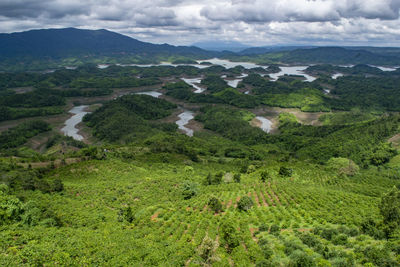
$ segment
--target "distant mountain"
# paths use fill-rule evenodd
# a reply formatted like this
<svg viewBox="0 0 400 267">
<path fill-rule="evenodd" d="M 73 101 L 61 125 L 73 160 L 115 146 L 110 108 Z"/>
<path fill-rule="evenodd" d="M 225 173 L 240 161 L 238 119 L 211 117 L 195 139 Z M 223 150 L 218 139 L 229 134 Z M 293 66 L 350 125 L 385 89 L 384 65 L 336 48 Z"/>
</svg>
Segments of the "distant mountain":
<svg viewBox="0 0 400 267">
<path fill-rule="evenodd" d="M 33 30 L 24 32 L 7 34 L 0 34 L 0 59 L 8 58 L 23 57 L 27 56 L 37 58 L 41 58 L 45 57 L 56 58 L 71 56 L 116 55 L 124 55 L 128 54 L 141 55 L 169 54 L 187 56 L 203 56 L 211 53 L 196 47 L 178 46 L 174 46 L 166 44 L 161 45 L 142 42 L 127 36 L 106 30 L 85 30 L 73 28 L 66 28 L 64 29 L 53 29 Z"/>
<path fill-rule="evenodd" d="M 242 44 L 242 43 L 234 41 L 206 41 L 202 42 L 197 42 L 192 45 L 206 50 L 213 51 L 218 51 L 220 52 L 224 51 L 239 52 L 247 48 L 250 48 L 250 46 Z"/>
<path fill-rule="evenodd" d="M 239 54 L 242 55 L 255 55 L 268 53 L 284 51 L 290 51 L 300 49 L 306 49 L 315 48 L 315 46 L 266 46 L 264 47 L 251 47 L 240 51 Z"/>
<path fill-rule="evenodd" d="M 317 47 L 319 48 L 303 49 L 299 49 L 291 51 L 284 53 L 284 55 L 280 57 L 280 61 L 287 63 L 305 63 L 309 64 L 313 63 L 342 64 L 363 64 L 386 65 L 395 65 L 400 64 L 400 57 L 391 55 L 384 53 L 375 53 L 368 51 L 365 49 L 348 49 L 340 47 Z"/>
</svg>

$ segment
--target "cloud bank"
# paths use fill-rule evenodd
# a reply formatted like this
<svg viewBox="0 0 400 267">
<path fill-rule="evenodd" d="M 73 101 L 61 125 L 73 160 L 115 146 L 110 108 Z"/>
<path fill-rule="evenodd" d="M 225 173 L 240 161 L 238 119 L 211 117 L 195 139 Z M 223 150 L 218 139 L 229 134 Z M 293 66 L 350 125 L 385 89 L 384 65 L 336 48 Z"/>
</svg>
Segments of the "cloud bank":
<svg viewBox="0 0 400 267">
<path fill-rule="evenodd" d="M 129 35 L 142 40 L 160 43 L 189 44 L 202 40 L 235 40 L 251 45 L 298 44 L 326 44 L 400 46 L 400 21 L 399 16 L 400 0 L 221 0 L 217 1 L 205 0 L 155 0 L 149 1 L 135 0 L 0 0 L 0 32 L 12 32 L 38 28 L 69 27 L 96 29 L 103 28 Z"/>
</svg>

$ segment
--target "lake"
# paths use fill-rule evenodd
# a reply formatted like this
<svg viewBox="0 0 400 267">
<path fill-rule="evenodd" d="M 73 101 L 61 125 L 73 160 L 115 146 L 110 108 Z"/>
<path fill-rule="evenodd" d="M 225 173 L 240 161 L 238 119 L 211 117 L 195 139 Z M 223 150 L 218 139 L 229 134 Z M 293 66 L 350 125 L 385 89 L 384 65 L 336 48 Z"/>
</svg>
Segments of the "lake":
<svg viewBox="0 0 400 267">
<path fill-rule="evenodd" d="M 273 81 L 277 81 L 279 78 L 280 77 L 286 75 L 300 75 L 305 77 L 305 81 L 310 82 L 311 82 L 317 79 L 316 78 L 305 73 L 303 72 L 310 66 L 294 66 L 286 67 L 280 66 L 281 71 L 278 73 L 269 74 Z"/>
</svg>

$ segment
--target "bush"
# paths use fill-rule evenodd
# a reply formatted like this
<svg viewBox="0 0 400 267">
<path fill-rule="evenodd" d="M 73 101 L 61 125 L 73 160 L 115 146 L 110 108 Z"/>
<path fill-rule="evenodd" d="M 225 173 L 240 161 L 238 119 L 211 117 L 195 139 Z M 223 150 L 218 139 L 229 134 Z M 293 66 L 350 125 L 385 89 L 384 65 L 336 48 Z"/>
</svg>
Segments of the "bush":
<svg viewBox="0 0 400 267">
<path fill-rule="evenodd" d="M 323 229 L 320 235 L 325 239 L 330 240 L 332 240 L 334 236 L 338 234 L 338 231 L 336 229 L 332 228 L 326 228 L 324 229 Z"/>
<path fill-rule="evenodd" d="M 238 203 L 238 206 L 237 206 L 239 210 L 243 211 L 247 211 L 247 210 L 251 209 L 254 204 L 252 199 L 250 197 L 246 196 L 245 196 L 241 198 Z"/>
<path fill-rule="evenodd" d="M 182 186 L 182 194 L 185 200 L 188 199 L 189 199 L 197 195 L 199 191 L 198 186 L 198 184 L 190 181 L 185 181 Z"/>
<path fill-rule="evenodd" d="M 330 170 L 334 171 L 338 174 L 340 175 L 344 175 L 353 176 L 358 173 L 359 169 L 359 166 L 351 160 L 346 158 L 333 158 L 329 159 L 326 165 L 327 165 L 327 169 Z"/>
<path fill-rule="evenodd" d="M 221 183 L 222 182 L 223 172 L 221 172 L 214 175 L 214 176 L 210 174 L 208 174 L 205 180 L 204 184 L 207 185 L 217 185 Z"/>
<path fill-rule="evenodd" d="M 208 204 L 212 211 L 214 211 L 216 213 L 220 212 L 221 210 L 222 212 L 222 203 L 217 198 L 213 197 L 209 200 Z"/>
<path fill-rule="evenodd" d="M 276 266 L 275 263 L 272 262 L 268 260 L 262 260 L 256 263 L 256 267 L 272 267 Z"/>
<path fill-rule="evenodd" d="M 8 194 L 4 192 L 0 192 L 0 225 L 10 223 L 14 221 L 18 221 L 23 211 L 21 202 L 19 199 L 12 195 L 8 195 Z"/>
<path fill-rule="evenodd" d="M 299 237 L 302 242 L 306 245 L 312 248 L 321 245 L 321 243 L 320 241 L 315 235 L 311 234 L 307 233 L 309 234 L 301 234 Z"/>
<path fill-rule="evenodd" d="M 223 177 L 223 182 L 226 183 L 232 183 L 233 181 L 233 174 L 229 172 L 228 172 L 224 174 Z"/>
<path fill-rule="evenodd" d="M 377 266 L 397 266 L 397 264 L 392 260 L 390 256 L 389 251 L 384 248 L 380 248 L 373 246 L 368 246 L 362 251 L 365 257 L 364 263 L 365 262 L 370 262 L 376 265 Z"/>
<path fill-rule="evenodd" d="M 379 206 L 380 212 L 383 217 L 383 221 L 385 226 L 385 233 L 388 238 L 400 225 L 400 191 L 397 187 L 393 187 L 391 191 L 386 194 L 382 197 L 381 202 Z"/>
<path fill-rule="evenodd" d="M 121 221 L 126 221 L 130 223 L 132 223 L 134 219 L 134 214 L 133 216 L 132 210 L 130 206 L 127 207 L 123 208 L 122 207 L 119 211 L 118 216 L 118 221 L 123 222 Z"/>
<path fill-rule="evenodd" d="M 270 175 L 268 171 L 262 171 L 260 177 L 261 175 L 261 181 L 264 182 L 269 179 L 270 179 Z"/>
<path fill-rule="evenodd" d="M 347 235 L 343 234 L 338 234 L 340 235 L 335 236 L 332 241 L 334 243 L 332 244 L 339 245 L 346 245 L 347 243 L 347 237 L 348 239 Z"/>
<path fill-rule="evenodd" d="M 198 255 L 199 255 L 202 260 L 203 264 L 203 266 L 211 266 L 212 263 L 219 260 L 218 256 L 216 254 L 216 250 L 219 246 L 218 240 L 217 242 L 213 240 L 206 234 L 201 244 L 197 250 Z"/>
<path fill-rule="evenodd" d="M 228 252 L 230 252 L 236 247 L 240 245 L 240 237 L 238 232 L 231 222 L 225 221 L 220 225 L 220 229 L 221 235 L 223 241 L 228 247 Z"/>
<path fill-rule="evenodd" d="M 235 174 L 233 178 L 234 182 L 239 183 L 241 182 L 241 175 L 242 174 L 239 173 Z"/>
<path fill-rule="evenodd" d="M 376 239 L 382 239 L 385 237 L 385 233 L 379 228 L 377 224 L 373 219 L 369 218 L 366 218 L 361 224 L 361 232 L 364 234 L 370 235 Z"/>
<path fill-rule="evenodd" d="M 274 224 L 272 226 L 271 224 L 270 230 L 269 232 L 271 232 L 269 233 L 275 235 L 280 233 L 280 227 L 278 225 Z"/>
<path fill-rule="evenodd" d="M 248 170 L 248 167 L 250 166 L 246 165 L 242 165 L 240 168 L 240 173 L 246 174 Z"/>
<path fill-rule="evenodd" d="M 283 167 L 280 167 L 279 171 L 279 175 L 280 175 L 284 177 L 288 177 L 292 176 L 293 170 L 290 168 L 282 166 Z"/>
<path fill-rule="evenodd" d="M 297 250 L 293 252 L 290 257 L 290 261 L 288 265 L 290 267 L 311 267 L 316 266 L 316 265 L 312 257 L 304 252 L 300 250 Z"/>
<path fill-rule="evenodd" d="M 50 193 L 52 188 L 51 187 L 49 183 L 47 181 L 39 179 L 39 181 L 38 179 L 35 185 L 35 188 L 39 190 L 43 193 Z"/>
<path fill-rule="evenodd" d="M 36 189 L 35 184 L 35 178 L 31 176 L 27 176 L 29 177 L 25 177 L 22 179 L 22 183 L 21 183 L 23 190 L 32 190 L 32 191 Z"/>
<path fill-rule="evenodd" d="M 55 192 L 60 192 L 64 190 L 64 186 L 61 180 L 60 179 L 56 179 L 55 181 L 54 179 L 52 191 Z"/>
<path fill-rule="evenodd" d="M 262 224 L 261 226 L 260 224 L 259 231 L 262 232 L 267 232 L 269 228 L 268 225 L 264 224 Z"/>
</svg>

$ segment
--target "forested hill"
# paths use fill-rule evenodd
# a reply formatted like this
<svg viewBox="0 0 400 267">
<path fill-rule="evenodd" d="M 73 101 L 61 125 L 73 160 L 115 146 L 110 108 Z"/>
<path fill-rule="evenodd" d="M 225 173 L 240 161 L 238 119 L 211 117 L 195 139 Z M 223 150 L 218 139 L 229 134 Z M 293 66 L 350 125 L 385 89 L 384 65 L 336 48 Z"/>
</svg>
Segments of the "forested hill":
<svg viewBox="0 0 400 267">
<path fill-rule="evenodd" d="M 291 51 L 282 57 L 282 61 L 289 63 L 318 63 L 341 64 L 372 64 L 385 65 L 396 64 L 400 63 L 400 55 L 392 56 L 394 55 L 379 54 L 375 53 L 365 50 L 359 49 L 355 50 L 338 47 L 318 47 L 320 48 L 304 49 L 300 49 Z"/>
<path fill-rule="evenodd" d="M 72 28 L 67 28 L 63 29 L 48 29 L 34 30 L 23 32 L 7 34 L 0 34 L 0 58 L 16 58 L 26 56 L 37 58 L 42 57 L 60 57 L 86 55 L 106 55 L 129 54 L 167 54 L 190 55 L 208 55 L 211 53 L 196 47 L 176 46 L 165 44 L 160 45 L 143 42 L 121 34 L 105 30 L 87 30 Z"/>
<path fill-rule="evenodd" d="M 226 57 L 232 60 L 246 61 L 250 61 L 261 64 L 281 63 L 290 64 L 318 64 L 349 65 L 361 64 L 380 65 L 394 66 L 400 64 L 400 50 L 396 48 L 361 47 L 286 47 L 264 48 L 252 48 L 244 50 L 235 55 L 229 55 Z"/>
</svg>

